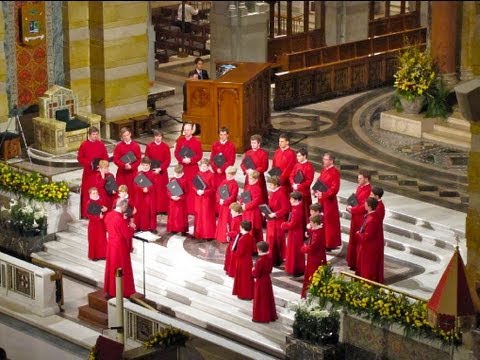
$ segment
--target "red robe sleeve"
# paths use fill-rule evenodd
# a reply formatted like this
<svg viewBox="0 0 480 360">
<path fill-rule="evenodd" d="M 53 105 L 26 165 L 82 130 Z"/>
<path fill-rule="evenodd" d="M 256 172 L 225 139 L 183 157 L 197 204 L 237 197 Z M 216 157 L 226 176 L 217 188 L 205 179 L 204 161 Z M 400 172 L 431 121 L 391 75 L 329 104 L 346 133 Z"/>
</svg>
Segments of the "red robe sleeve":
<svg viewBox="0 0 480 360">
<path fill-rule="evenodd" d="M 253 199 L 247 204 L 245 204 L 245 210 L 250 210 L 256 208 L 261 204 L 262 204 L 263 197 L 262 199 L 262 193 L 258 183 L 254 184 L 258 186 L 250 186 L 249 189 L 251 195 L 251 199 Z"/>
<path fill-rule="evenodd" d="M 296 227 L 302 224 L 303 218 L 301 212 L 296 209 L 297 208 L 304 205 L 300 204 L 298 205 L 292 209 L 292 215 L 290 220 L 286 222 L 282 223 L 281 228 L 284 230 L 288 230 L 292 228 L 292 227 Z"/>
<path fill-rule="evenodd" d="M 310 189 L 312 182 L 313 184 L 314 174 L 314 169 L 311 163 L 308 162 L 304 164 L 304 165 L 301 169 L 302 172 L 304 176 L 304 180 L 302 183 L 298 184 L 297 190 L 300 191 L 305 191 L 309 189 Z M 290 175 L 290 182 L 293 186 L 294 181 L 293 179 L 298 169 L 299 171 L 301 167 L 297 167 L 292 170 L 292 171 Z"/>
<path fill-rule="evenodd" d="M 366 212 L 365 206 L 365 202 L 368 198 L 370 196 L 371 190 L 371 185 L 369 184 L 356 189 L 358 190 L 356 192 L 356 197 L 358 202 L 358 206 L 353 206 L 350 211 L 352 215 L 361 214 L 365 214 Z"/>
<path fill-rule="evenodd" d="M 275 214 L 276 218 L 282 218 L 285 216 L 287 216 L 290 210 L 290 204 L 288 196 L 286 196 L 285 191 L 282 187 L 276 192 L 284 192 L 277 195 L 277 206 L 278 210 L 275 210 Z"/>
<path fill-rule="evenodd" d="M 339 190 L 340 186 L 340 174 L 336 168 L 331 168 L 328 172 L 328 178 L 327 182 L 328 188 L 322 195 L 322 197 L 329 198 L 335 197 L 337 194 Z"/>
</svg>

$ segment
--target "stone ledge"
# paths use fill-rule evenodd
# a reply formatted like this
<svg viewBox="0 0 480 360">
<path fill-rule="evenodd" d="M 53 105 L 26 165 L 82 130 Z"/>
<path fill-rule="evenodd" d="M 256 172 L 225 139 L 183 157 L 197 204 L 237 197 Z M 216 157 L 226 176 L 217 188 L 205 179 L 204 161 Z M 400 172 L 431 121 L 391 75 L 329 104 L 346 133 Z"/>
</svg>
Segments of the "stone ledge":
<svg viewBox="0 0 480 360">
<path fill-rule="evenodd" d="M 418 138 L 422 138 L 422 134 L 425 132 L 430 132 L 434 130 L 435 118 L 426 118 L 420 114 L 409 114 L 397 112 L 396 110 L 389 110 L 387 111 L 381 112 L 380 121 L 380 127 L 382 130 L 386 130 Z"/>
</svg>

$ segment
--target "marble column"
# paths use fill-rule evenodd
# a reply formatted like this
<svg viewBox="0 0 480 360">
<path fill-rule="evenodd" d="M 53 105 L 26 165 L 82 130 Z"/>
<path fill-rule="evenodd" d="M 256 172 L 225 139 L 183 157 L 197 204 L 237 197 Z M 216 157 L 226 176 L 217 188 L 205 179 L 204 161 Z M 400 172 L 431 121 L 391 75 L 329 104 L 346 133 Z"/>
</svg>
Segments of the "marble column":
<svg viewBox="0 0 480 360">
<path fill-rule="evenodd" d="M 456 72 L 456 53 L 457 21 L 457 7 L 459 3 L 454 1 L 436 1 L 431 3 L 432 16 L 431 23 L 431 48 L 432 56 L 437 63 L 447 87 L 451 87 L 458 82 Z"/>
<path fill-rule="evenodd" d="M 148 3 L 144 1 L 89 1 L 89 8 L 91 89 L 92 105 L 92 112 L 102 115 L 102 136 L 110 138 L 110 122 L 131 117 L 148 114 L 147 103 L 149 87 L 147 63 L 148 49 L 147 21 L 148 13 Z"/>
<path fill-rule="evenodd" d="M 471 1 L 463 1 L 462 4 L 462 22 L 461 45 L 461 58 L 460 77 L 462 81 L 469 80 L 473 78 L 472 62 L 472 46 L 474 38 L 474 34 L 476 17 L 476 10 L 475 3 Z"/>
<path fill-rule="evenodd" d="M 473 37 L 471 45 L 471 56 L 472 64 L 471 62 L 472 70 L 474 76 L 480 76 L 480 5 L 477 5 L 476 14 L 476 19 L 474 25 L 473 33 Z"/>
<path fill-rule="evenodd" d="M 0 5 L 0 123 L 7 122 L 8 118 L 8 101 L 6 89 L 6 60 L 4 48 L 5 30 L 5 20 L 2 8 Z"/>
<path fill-rule="evenodd" d="M 218 2 L 212 2 L 212 7 L 210 16 L 211 40 L 211 56 L 212 66 L 217 61 L 234 61 L 265 62 L 267 59 L 267 45 L 269 21 L 269 8 L 268 4 L 261 2 L 255 3 L 254 12 L 249 12 L 245 2 L 234 2 L 220 1 Z"/>
<path fill-rule="evenodd" d="M 366 39 L 368 36 L 369 1 L 326 1 L 325 28 L 325 37 L 326 45 L 329 46 Z"/>
</svg>

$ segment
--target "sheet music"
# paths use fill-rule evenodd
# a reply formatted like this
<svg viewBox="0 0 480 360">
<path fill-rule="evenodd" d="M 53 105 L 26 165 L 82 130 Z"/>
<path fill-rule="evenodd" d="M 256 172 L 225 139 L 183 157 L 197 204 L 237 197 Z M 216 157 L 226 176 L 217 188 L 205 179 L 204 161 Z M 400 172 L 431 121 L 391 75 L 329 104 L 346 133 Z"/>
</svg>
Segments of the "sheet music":
<svg viewBox="0 0 480 360">
<path fill-rule="evenodd" d="M 161 237 L 152 233 L 153 232 L 147 231 L 141 231 L 134 234 L 134 238 L 137 238 L 142 239 L 149 242 L 154 242 L 160 239 Z"/>
</svg>

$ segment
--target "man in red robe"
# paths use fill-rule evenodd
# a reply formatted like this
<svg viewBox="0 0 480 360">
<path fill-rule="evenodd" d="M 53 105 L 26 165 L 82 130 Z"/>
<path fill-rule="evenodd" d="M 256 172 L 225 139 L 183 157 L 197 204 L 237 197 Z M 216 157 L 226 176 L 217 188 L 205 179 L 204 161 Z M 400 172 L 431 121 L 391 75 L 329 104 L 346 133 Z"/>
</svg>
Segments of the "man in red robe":
<svg viewBox="0 0 480 360">
<path fill-rule="evenodd" d="M 183 130 L 183 135 L 177 139 L 175 146 L 174 154 L 179 164 L 183 165 L 183 169 L 186 182 L 186 195 L 187 199 L 192 199 L 195 191 L 192 184 L 193 177 L 198 173 L 198 163 L 203 156 L 203 153 L 201 143 L 197 138 L 193 136 L 194 129 L 192 123 L 185 123 Z M 194 201 L 187 201 L 187 214 L 194 214 Z M 192 153 L 191 157 L 185 156 L 182 157 L 180 152 L 188 148 Z"/>
<path fill-rule="evenodd" d="M 156 206 L 155 201 L 156 197 L 155 178 L 154 180 L 155 175 L 151 170 L 151 161 L 148 157 L 144 157 L 137 173 L 136 177 L 143 175 L 152 183 L 148 186 L 140 185 L 134 181 L 133 187 L 135 207 L 137 211 L 134 218 L 137 229 L 143 231 L 150 231 L 153 233 L 157 233 L 157 227 Z"/>
<path fill-rule="evenodd" d="M 365 201 L 370 195 L 371 191 L 370 178 L 370 174 L 364 170 L 360 170 L 357 177 L 358 186 L 355 193 L 355 197 L 357 201 L 357 205 L 347 205 L 346 209 L 351 215 L 350 232 L 350 236 L 348 245 L 346 258 L 348 266 L 353 270 L 356 270 L 357 264 L 356 260 L 358 253 L 358 249 L 356 241 L 356 233 L 360 228 L 363 222 L 366 213 L 365 206 Z"/>
<path fill-rule="evenodd" d="M 296 152 L 290 148 L 289 143 L 289 137 L 285 134 L 281 134 L 279 137 L 279 148 L 275 152 L 272 161 L 272 169 L 277 168 L 281 170 L 280 179 L 280 185 L 286 187 L 287 194 L 292 191 L 289 180 L 291 172 L 297 161 Z"/>
<path fill-rule="evenodd" d="M 106 257 L 106 251 L 107 243 L 105 226 L 104 221 L 104 215 L 108 209 L 99 195 L 97 188 L 93 187 L 89 189 L 89 195 L 90 197 L 87 203 L 88 229 L 87 237 L 88 239 L 88 256 L 89 260 L 97 261 Z M 99 214 L 90 213 L 88 210 L 90 204 L 94 204 L 101 208 L 101 212 Z"/>
<path fill-rule="evenodd" d="M 201 178 L 206 186 L 204 189 L 198 189 L 193 186 L 194 191 L 195 190 L 193 199 L 195 212 L 194 225 L 194 231 L 193 235 L 196 240 L 206 240 L 213 239 L 215 236 L 216 221 L 215 214 L 215 191 L 213 183 L 213 174 L 209 169 L 209 160 L 205 158 L 200 161 L 199 169 L 197 176 Z"/>
<path fill-rule="evenodd" d="M 318 179 L 325 184 L 327 188 L 325 192 L 317 191 L 313 192 L 322 206 L 324 216 L 323 220 L 325 231 L 326 245 L 327 251 L 339 247 L 341 244 L 341 231 L 337 196 L 340 186 L 340 172 L 335 168 L 334 164 L 335 158 L 333 154 L 326 152 L 322 158 L 323 168 Z"/>
<path fill-rule="evenodd" d="M 360 230 L 356 232 L 358 244 L 360 247 L 359 256 L 357 260 L 359 264 L 356 274 L 364 278 L 380 283 L 381 279 L 377 276 L 381 273 L 380 269 L 384 267 L 383 258 L 384 247 L 382 235 L 382 223 L 379 216 L 375 212 L 378 202 L 375 198 L 370 197 L 365 201 L 365 206 L 367 213 Z"/>
<path fill-rule="evenodd" d="M 248 176 L 248 187 L 244 188 L 244 192 L 249 192 L 251 200 L 252 201 L 246 202 L 242 199 L 239 200 L 242 205 L 243 213 L 242 217 L 243 219 L 251 222 L 253 239 L 255 239 L 255 243 L 263 240 L 262 216 L 258 206 L 262 204 L 262 194 L 260 186 L 259 177 L 259 173 L 253 169 Z M 251 252 L 256 252 L 256 245 L 254 244 Z"/>
<path fill-rule="evenodd" d="M 168 197 L 166 185 L 168 184 L 168 171 L 171 161 L 171 155 L 170 148 L 167 143 L 163 142 L 163 132 L 156 129 L 153 132 L 155 140 L 146 145 L 145 156 L 151 159 L 153 164 L 151 168 L 154 174 L 155 194 L 156 194 L 155 199 L 156 211 L 159 213 L 167 213 L 168 207 L 168 201 L 164 200 Z M 153 165 L 160 165 L 158 167 Z"/>
<path fill-rule="evenodd" d="M 217 190 L 221 183 L 226 177 L 225 172 L 228 167 L 234 165 L 236 157 L 236 150 L 235 146 L 232 142 L 228 140 L 229 134 L 229 130 L 225 127 L 221 127 L 219 130 L 219 140 L 215 142 L 212 146 L 210 158 L 210 165 L 211 169 L 214 174 L 214 185 Z M 222 155 L 225 160 L 224 164 L 219 167 L 213 159 L 219 159 Z"/>
<path fill-rule="evenodd" d="M 385 191 L 380 187 L 374 186 L 376 187 L 372 187 L 370 197 L 375 198 L 378 202 L 377 208 L 376 208 L 375 212 L 380 220 L 382 224 L 381 234 L 383 245 L 385 247 L 384 233 L 383 228 L 383 224 L 385 216 L 385 207 L 382 198 Z M 383 283 L 384 281 L 384 267 L 379 265 L 378 269 L 379 273 L 378 274 L 378 282 Z M 383 264 L 384 262 L 384 251 L 381 251 L 380 255 L 381 257 L 380 263 Z"/>
<path fill-rule="evenodd" d="M 262 141 L 262 137 L 257 134 L 250 136 L 251 149 L 246 152 L 242 160 L 241 166 L 242 172 L 246 175 L 245 182 L 245 189 L 247 188 L 248 182 L 248 175 L 251 171 L 256 170 L 259 174 L 259 184 L 262 194 L 262 203 L 268 203 L 268 193 L 266 185 L 264 173 L 268 168 L 268 154 L 265 150 L 260 147 Z M 245 163 L 247 156 L 253 163 L 253 168 L 247 168 Z"/>
<path fill-rule="evenodd" d="M 116 296 L 116 284 L 115 277 L 117 268 L 122 268 L 123 272 L 122 283 L 123 281 L 123 295 L 127 298 L 135 293 L 135 287 L 131 261 L 130 254 L 130 248 L 129 244 L 133 235 L 135 229 L 127 224 L 124 218 L 124 214 L 128 206 L 128 201 L 124 199 L 119 199 L 114 210 L 109 212 L 105 215 L 105 225 L 108 236 L 104 283 L 104 291 L 111 297 Z"/>
<path fill-rule="evenodd" d="M 248 300 L 253 300 L 254 283 L 252 273 L 253 262 L 252 257 L 252 247 L 255 242 L 250 232 L 252 225 L 250 221 L 242 221 L 240 225 L 240 233 L 233 241 L 232 250 L 235 254 L 236 262 L 236 271 L 234 279 L 232 295 L 237 295 L 239 299 Z"/>
<path fill-rule="evenodd" d="M 118 185 L 126 185 L 133 201 L 134 200 L 133 185 L 133 181 L 141 161 L 141 150 L 139 144 L 132 139 L 130 130 L 125 127 L 120 130 L 120 134 L 122 141 L 117 144 L 114 150 L 113 159 L 114 163 L 118 167 L 116 175 L 116 181 Z M 131 152 L 135 157 L 130 161 L 125 162 L 121 160 L 123 156 Z"/>
<path fill-rule="evenodd" d="M 290 218 L 287 222 L 282 223 L 281 228 L 284 230 L 288 231 L 285 259 L 285 272 L 293 276 L 299 276 L 304 274 L 305 266 L 305 257 L 300 248 L 303 246 L 304 234 L 304 208 L 302 202 L 302 195 L 298 192 L 292 192 L 290 195 L 290 203 L 292 208 Z"/>
<path fill-rule="evenodd" d="M 293 191 L 298 191 L 302 193 L 302 200 L 304 204 L 306 220 L 306 225 L 309 221 L 310 211 L 310 206 L 312 203 L 312 199 L 311 192 L 310 188 L 314 178 L 314 169 L 311 163 L 307 160 L 308 152 L 305 148 L 300 148 L 296 154 L 297 162 L 293 168 L 290 174 L 289 180 Z"/>
<path fill-rule="evenodd" d="M 290 207 L 289 195 L 286 194 L 285 187 L 279 185 L 280 180 L 278 176 L 273 176 L 268 179 L 267 183 L 270 191 L 268 206 L 273 213 L 265 217 L 267 221 L 266 232 L 266 240 L 269 245 L 269 250 L 272 260 L 273 266 L 279 266 L 283 261 L 285 257 L 285 248 L 286 236 L 285 231 L 281 227 L 282 223 L 286 221 L 290 211 Z"/>
<path fill-rule="evenodd" d="M 179 196 L 172 195 L 169 190 L 169 203 L 168 216 L 166 228 L 167 228 L 167 232 L 174 233 L 179 232 L 187 234 L 188 230 L 188 217 L 186 203 L 186 190 L 187 186 L 186 181 L 184 174 L 183 167 L 181 164 L 177 164 L 174 169 L 174 177 L 169 181 L 171 182 L 176 181 L 181 189 L 183 194 Z"/>
<path fill-rule="evenodd" d="M 252 275 L 255 279 L 252 316 L 252 321 L 265 323 L 274 321 L 278 318 L 275 303 L 271 278 L 272 266 L 272 260 L 268 252 L 269 247 L 267 242 L 262 241 L 257 244 L 258 254 L 258 258 L 252 271 Z"/>
<path fill-rule="evenodd" d="M 77 155 L 77 161 L 82 165 L 83 169 L 81 185 L 81 212 L 80 214 L 81 218 L 87 218 L 87 202 L 89 198 L 88 190 L 96 185 L 96 180 L 98 161 L 101 160 L 108 160 L 108 153 L 105 144 L 100 140 L 98 127 L 90 127 L 88 131 L 88 139 L 83 142 L 80 146 Z M 95 163 L 92 161 L 97 160 Z"/>
<path fill-rule="evenodd" d="M 237 200 L 239 190 L 239 186 L 235 180 L 235 176 L 237 172 L 237 167 L 230 166 L 225 170 L 226 176 L 226 180 L 222 181 L 217 189 L 216 194 L 216 202 L 218 205 L 219 211 L 215 235 L 216 240 L 222 243 L 227 243 L 227 234 L 229 230 L 227 229 L 230 223 L 231 218 L 231 214 L 230 205 Z M 224 186 L 228 191 L 228 197 L 223 198 L 220 192 Z"/>
</svg>

